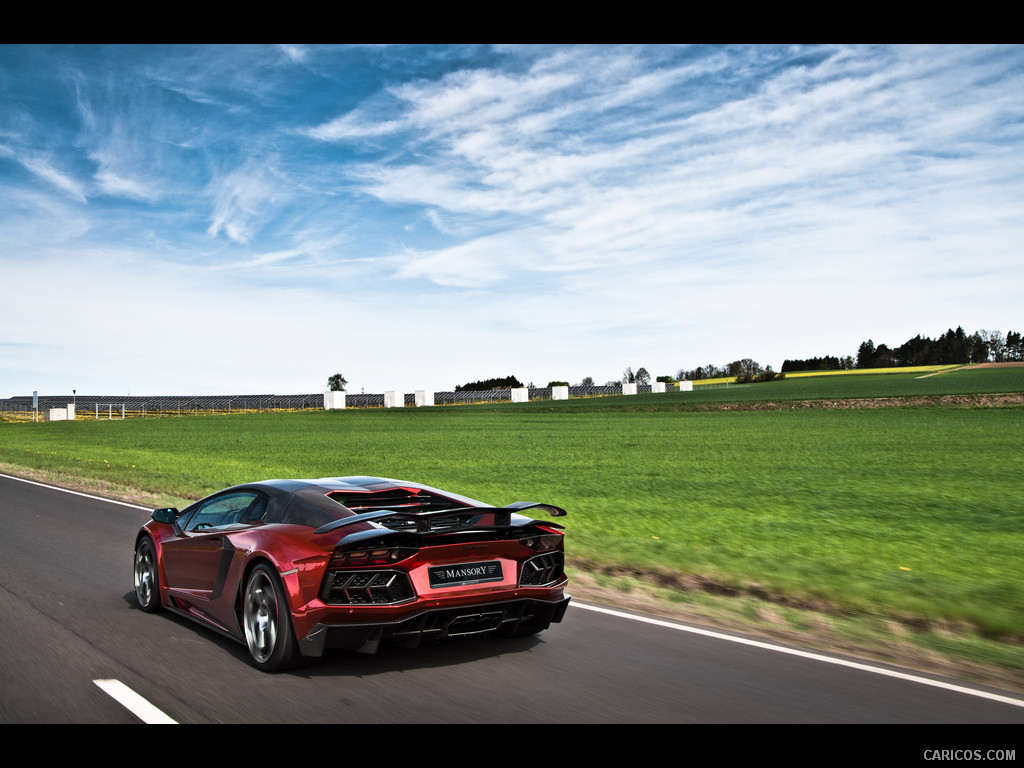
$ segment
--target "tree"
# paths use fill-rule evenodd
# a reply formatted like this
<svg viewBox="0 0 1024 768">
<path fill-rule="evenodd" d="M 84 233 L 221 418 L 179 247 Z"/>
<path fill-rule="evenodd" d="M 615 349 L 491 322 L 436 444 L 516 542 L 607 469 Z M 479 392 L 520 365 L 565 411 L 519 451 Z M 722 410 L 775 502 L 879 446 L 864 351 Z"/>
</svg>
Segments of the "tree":
<svg viewBox="0 0 1024 768">
<path fill-rule="evenodd" d="M 875 348 L 874 342 L 870 339 L 861 344 L 858 350 L 856 362 L 856 367 L 861 369 L 873 367 Z"/>
<path fill-rule="evenodd" d="M 983 330 L 979 333 L 982 333 L 988 344 L 991 362 L 1003 362 L 1005 353 L 1005 338 L 1001 331 L 995 331 L 987 332 Z"/>
<path fill-rule="evenodd" d="M 877 367 L 881 368 L 888 367 L 894 367 L 893 354 L 891 349 L 886 344 L 879 344 L 875 349 L 873 365 L 870 367 Z"/>
<path fill-rule="evenodd" d="M 698 367 L 690 371 L 680 369 L 676 375 L 676 379 L 680 381 L 689 380 L 694 381 L 706 379 L 718 378 L 727 375 L 727 372 L 712 363 L 706 366 Z"/>
<path fill-rule="evenodd" d="M 806 371 L 817 371 L 842 370 L 853 367 L 851 357 L 844 360 L 834 356 L 825 356 L 799 360 L 786 359 L 781 369 L 781 373 Z"/>
<path fill-rule="evenodd" d="M 594 386 L 594 381 L 593 377 L 589 376 L 585 376 L 582 380 L 580 386 Z"/>
<path fill-rule="evenodd" d="M 516 388 L 520 388 L 524 386 L 514 375 L 502 378 L 494 378 L 485 380 L 470 382 L 455 387 L 455 392 L 464 391 L 488 391 L 493 389 Z"/>
<path fill-rule="evenodd" d="M 1012 361 L 1021 361 L 1024 357 L 1024 340 L 1020 332 L 1012 331 L 1007 331 L 1005 338 L 1005 352 L 1007 360 Z"/>
<path fill-rule="evenodd" d="M 956 330 L 950 329 L 938 339 L 937 344 L 939 351 L 937 362 L 941 364 L 964 363 L 969 362 L 970 353 L 966 334 L 960 325 Z"/>
<path fill-rule="evenodd" d="M 728 365 L 728 376 L 736 376 L 745 375 L 752 378 L 762 372 L 760 364 L 749 358 L 734 361 Z"/>
<path fill-rule="evenodd" d="M 330 391 L 345 391 L 345 387 L 348 383 L 344 376 L 340 373 L 336 373 L 328 378 L 328 384 Z"/>
<path fill-rule="evenodd" d="M 975 364 L 988 362 L 989 350 L 987 343 L 980 332 L 975 332 L 970 338 L 970 362 Z"/>
<path fill-rule="evenodd" d="M 650 384 L 651 378 L 649 373 L 644 367 L 640 367 L 636 372 L 635 377 L 635 381 L 638 385 L 645 386 Z"/>
</svg>

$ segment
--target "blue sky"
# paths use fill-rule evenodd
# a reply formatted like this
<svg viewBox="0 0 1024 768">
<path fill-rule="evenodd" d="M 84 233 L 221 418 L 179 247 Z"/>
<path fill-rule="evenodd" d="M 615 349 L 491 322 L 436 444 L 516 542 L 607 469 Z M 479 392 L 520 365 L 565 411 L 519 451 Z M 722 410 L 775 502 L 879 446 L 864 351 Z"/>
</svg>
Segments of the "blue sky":
<svg viewBox="0 0 1024 768">
<path fill-rule="evenodd" d="M 30 394 L 167 394 L 306 393 L 323 391 L 330 374 L 342 371 L 354 392 L 447 390 L 471 380 L 511 375 L 543 387 L 549 380 L 618 379 L 627 366 L 659 375 L 749 357 L 778 370 L 786 358 L 855 355 L 862 340 L 897 345 L 918 334 L 936 337 L 957 324 L 967 330 L 1022 330 L 1024 270 L 1024 47 L 884 46 L 412 46 L 312 47 L 284 46 L 0 46 L 0 397 Z"/>
</svg>

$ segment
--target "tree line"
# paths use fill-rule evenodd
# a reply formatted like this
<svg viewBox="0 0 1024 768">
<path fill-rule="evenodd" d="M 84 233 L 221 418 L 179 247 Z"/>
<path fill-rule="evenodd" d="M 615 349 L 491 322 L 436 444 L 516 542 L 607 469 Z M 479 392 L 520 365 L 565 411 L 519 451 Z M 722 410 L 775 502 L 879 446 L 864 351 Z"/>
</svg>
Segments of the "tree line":
<svg viewBox="0 0 1024 768">
<path fill-rule="evenodd" d="M 520 388 L 524 386 L 514 375 L 501 378 L 495 378 L 471 382 L 461 385 L 456 385 L 455 392 L 465 391 L 469 392 L 474 391 L 486 391 L 494 389 L 516 388 Z"/>
<path fill-rule="evenodd" d="M 919 335 L 894 348 L 881 344 L 876 345 L 871 338 L 861 343 L 856 356 L 811 358 L 806 360 L 787 360 L 783 363 L 782 372 L 879 368 L 995 362 L 1011 362 L 1024 360 L 1024 341 L 1020 332 L 1012 331 L 1005 334 L 999 331 L 980 330 L 969 335 L 959 326 L 955 329 L 950 329 L 936 339 Z"/>
<path fill-rule="evenodd" d="M 676 381 L 697 381 L 706 379 L 733 378 L 739 383 L 744 383 L 770 381 L 783 377 L 783 372 L 776 373 L 770 365 L 762 367 L 756 360 L 746 358 L 724 365 L 709 364 L 689 370 L 680 369 L 676 374 Z"/>
<path fill-rule="evenodd" d="M 656 376 L 658 382 L 693 381 L 722 378 L 733 378 L 739 383 L 769 381 L 783 378 L 788 372 L 800 372 L 996 362 L 1011 362 L 1024 361 L 1024 338 L 1020 332 L 1012 331 L 1007 332 L 980 330 L 969 335 L 959 326 L 934 339 L 918 335 L 895 348 L 882 344 L 877 345 L 870 339 L 861 343 L 856 356 L 828 356 L 803 359 L 786 359 L 778 373 L 747 357 L 724 365 L 710 364 L 689 370 L 679 369 L 674 376 Z M 485 391 L 493 389 L 520 388 L 525 386 L 514 376 L 469 382 L 455 387 L 455 391 Z M 620 380 L 607 381 L 607 386 L 633 382 L 644 386 L 651 383 L 651 374 L 642 366 L 635 371 L 627 366 Z M 340 373 L 329 377 L 328 384 L 332 390 L 344 390 L 347 381 Z M 588 375 L 581 381 L 581 386 L 594 386 L 594 379 Z M 547 386 L 566 385 L 565 381 L 551 381 Z"/>
</svg>

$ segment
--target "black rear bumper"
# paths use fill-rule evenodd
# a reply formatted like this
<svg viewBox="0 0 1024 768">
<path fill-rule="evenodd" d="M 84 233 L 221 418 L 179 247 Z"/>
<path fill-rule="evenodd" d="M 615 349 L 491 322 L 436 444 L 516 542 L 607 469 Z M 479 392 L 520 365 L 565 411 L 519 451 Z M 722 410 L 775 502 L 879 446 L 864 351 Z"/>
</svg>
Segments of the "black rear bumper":
<svg viewBox="0 0 1024 768">
<path fill-rule="evenodd" d="M 472 606 L 426 610 L 397 622 L 368 623 L 319 624 L 298 643 L 301 654 L 308 657 L 321 657 L 327 649 L 344 649 L 374 654 L 382 643 L 414 648 L 425 641 L 488 633 L 509 636 L 539 632 L 561 621 L 571 598 L 566 595 L 555 601 L 544 601 L 528 599 Z"/>
</svg>

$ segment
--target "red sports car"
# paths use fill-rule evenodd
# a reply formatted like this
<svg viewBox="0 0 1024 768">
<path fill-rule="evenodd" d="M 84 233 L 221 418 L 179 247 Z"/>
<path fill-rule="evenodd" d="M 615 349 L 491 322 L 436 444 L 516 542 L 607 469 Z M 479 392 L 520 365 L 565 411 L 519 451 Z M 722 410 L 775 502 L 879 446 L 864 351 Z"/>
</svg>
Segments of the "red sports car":
<svg viewBox="0 0 1024 768">
<path fill-rule="evenodd" d="M 246 644 L 255 667 L 268 671 L 284 669 L 302 657 L 320 657 L 330 647 L 374 653 L 383 642 L 417 645 L 423 640 L 487 633 L 503 636 L 532 635 L 563 619 L 567 603 L 562 526 L 526 516 L 539 511 L 562 517 L 566 511 L 552 505 L 523 502 L 498 507 L 416 483 L 372 477 L 341 477 L 312 480 L 273 480 L 230 487 L 182 510 L 158 509 L 136 537 L 133 582 L 140 607 L 149 613 L 168 608 Z"/>
</svg>

